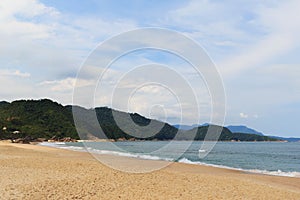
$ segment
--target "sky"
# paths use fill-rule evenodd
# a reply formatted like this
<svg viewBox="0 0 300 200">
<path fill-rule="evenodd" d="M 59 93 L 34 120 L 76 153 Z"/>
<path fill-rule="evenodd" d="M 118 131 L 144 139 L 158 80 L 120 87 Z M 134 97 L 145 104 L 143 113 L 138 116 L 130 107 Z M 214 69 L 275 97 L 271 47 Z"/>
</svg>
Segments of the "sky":
<svg viewBox="0 0 300 200">
<path fill-rule="evenodd" d="M 219 72 L 224 85 L 226 100 L 225 104 L 226 110 L 225 125 L 246 125 L 269 135 L 300 137 L 300 129 L 297 125 L 300 118 L 300 22 L 299 15 L 300 1 L 276 1 L 216 1 L 212 0 L 184 1 L 169 0 L 163 1 L 122 1 L 70 0 L 66 1 L 48 0 L 0 0 L 0 80 L 1 100 L 10 101 L 18 99 L 31 99 L 50 98 L 65 105 L 73 103 L 73 91 L 76 81 L 84 86 L 92 84 L 88 75 L 79 80 L 76 77 L 84 62 L 95 48 L 107 39 L 124 32 L 145 27 L 154 27 L 170 29 L 181 33 L 197 42 L 207 53 Z M 110 84 L 115 83 L 134 66 L 157 63 L 168 66 L 181 74 L 195 90 L 201 112 L 201 119 L 197 119 L 201 124 L 209 121 L 212 110 L 210 93 L 201 77 L 197 76 L 188 63 L 170 53 L 145 50 L 122 57 L 110 67 L 105 79 L 107 86 L 105 91 L 98 90 L 95 95 L 96 106 L 111 106 L 109 99 Z M 147 74 L 132 74 L 119 83 L 127 86 L 134 91 L 128 105 L 119 98 L 114 108 L 138 113 L 174 124 L 180 122 L 180 107 L 172 92 L 174 88 L 180 88 L 183 84 L 173 85 L 172 89 L 156 85 L 145 85 L 136 90 L 133 89 L 146 81 Z M 180 103 L 187 107 L 183 124 L 193 124 L 195 120 L 195 105 Z M 155 76 L 164 75 L 161 79 L 176 83 L 163 69 L 160 73 L 154 73 Z M 92 66 L 87 70 L 87 74 L 99 75 L 100 71 Z M 90 107 L 82 101 L 81 106 Z M 173 45 L 181 45 L 175 41 Z M 135 80 L 129 84 L 128 80 Z"/>
</svg>

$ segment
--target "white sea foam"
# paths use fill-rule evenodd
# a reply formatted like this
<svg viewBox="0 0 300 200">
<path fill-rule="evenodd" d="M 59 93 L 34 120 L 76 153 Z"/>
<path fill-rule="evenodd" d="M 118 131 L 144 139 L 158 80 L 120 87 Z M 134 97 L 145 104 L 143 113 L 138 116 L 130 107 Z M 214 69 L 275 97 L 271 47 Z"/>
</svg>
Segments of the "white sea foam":
<svg viewBox="0 0 300 200">
<path fill-rule="evenodd" d="M 85 151 L 85 148 L 84 147 L 70 146 L 63 146 L 59 148 L 65 149 L 74 150 L 81 151 Z"/>
<path fill-rule="evenodd" d="M 112 155 L 128 157 L 135 158 L 150 160 L 160 160 L 169 161 L 173 161 L 173 159 L 169 158 L 164 158 L 156 156 L 151 155 L 139 154 L 132 153 L 126 152 L 113 151 L 103 150 L 90 149 L 90 152 L 93 153 L 101 154 Z"/>
<path fill-rule="evenodd" d="M 39 143 L 38 145 L 45 146 L 55 147 L 59 147 L 61 145 L 65 145 L 65 143 L 63 142 L 41 142 L 43 143 Z"/>
<path fill-rule="evenodd" d="M 178 160 L 178 162 L 188 164 L 201 165 L 215 167 L 227 169 L 236 170 L 242 170 L 244 169 L 230 167 L 222 165 L 220 165 L 210 164 L 198 161 L 192 161 L 186 158 L 180 158 L 182 159 Z"/>
<path fill-rule="evenodd" d="M 71 146 L 67 146 L 66 143 L 62 142 L 41 142 L 43 143 L 39 143 L 39 145 L 44 146 L 53 147 L 58 148 L 71 150 L 78 151 L 86 151 L 84 147 Z"/>
<path fill-rule="evenodd" d="M 300 172 L 283 172 L 280 170 L 274 171 L 260 170 L 254 169 L 256 170 L 246 170 L 246 171 L 254 173 L 259 173 L 268 175 L 281 176 L 292 177 L 296 177 L 300 178 Z"/>
<path fill-rule="evenodd" d="M 274 171 L 263 170 L 255 169 L 246 169 L 230 167 L 222 165 L 209 164 L 201 162 L 196 161 L 192 161 L 186 158 L 183 158 L 178 161 L 178 162 L 182 163 L 198 165 L 201 165 L 214 167 L 226 169 L 236 170 L 241 171 L 253 173 L 262 174 L 277 176 L 295 177 L 300 177 L 300 172 L 284 172 L 280 170 Z"/>
</svg>

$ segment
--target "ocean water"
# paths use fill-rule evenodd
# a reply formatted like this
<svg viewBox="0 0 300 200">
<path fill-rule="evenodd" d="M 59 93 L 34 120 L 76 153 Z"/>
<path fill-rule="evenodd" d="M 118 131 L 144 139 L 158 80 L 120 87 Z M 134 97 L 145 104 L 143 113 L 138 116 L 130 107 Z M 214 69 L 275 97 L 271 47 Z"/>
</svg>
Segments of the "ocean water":
<svg viewBox="0 0 300 200">
<path fill-rule="evenodd" d="M 126 141 L 111 143 L 107 142 L 65 143 L 42 143 L 41 145 L 51 146 L 59 148 L 69 149 L 79 151 L 88 151 L 92 153 L 118 155 L 143 159 L 160 160 L 164 160 L 191 164 L 204 165 L 242 170 L 249 172 L 283 176 L 300 177 L 300 142 L 281 143 L 277 142 L 218 142 L 205 158 L 199 158 L 199 150 L 203 142 L 199 141 L 195 141 L 191 143 L 186 141 L 178 141 L 174 142 L 164 141 L 152 141 L 130 142 Z"/>
</svg>

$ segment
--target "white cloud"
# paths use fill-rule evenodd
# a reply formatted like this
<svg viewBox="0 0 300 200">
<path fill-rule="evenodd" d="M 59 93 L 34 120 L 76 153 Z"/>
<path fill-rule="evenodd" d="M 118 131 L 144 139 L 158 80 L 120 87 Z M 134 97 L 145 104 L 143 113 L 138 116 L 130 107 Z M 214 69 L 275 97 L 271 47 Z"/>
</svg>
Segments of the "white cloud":
<svg viewBox="0 0 300 200">
<path fill-rule="evenodd" d="M 69 77 L 61 80 L 44 81 L 38 84 L 40 86 L 46 86 L 50 87 L 51 91 L 58 92 L 73 91 L 73 90 L 76 84 L 76 87 L 83 87 L 92 85 L 92 84 L 96 82 L 89 80 L 80 79 L 72 78 Z"/>
<path fill-rule="evenodd" d="M 214 45 L 231 46 L 235 45 L 239 42 L 246 38 L 250 34 L 245 30 L 240 27 L 240 23 L 249 24 L 242 17 L 243 12 L 248 5 L 244 4 L 235 3 L 233 4 L 215 1 L 201 0 L 193 0 L 188 2 L 186 6 L 168 12 L 165 21 L 162 22 L 162 24 L 167 26 L 170 24 L 175 28 L 186 33 L 189 36 L 195 39 L 203 45 L 211 49 Z"/>
<path fill-rule="evenodd" d="M 0 53 L 0 65 L 9 68 L 17 64 L 24 66 L 29 70 L 40 71 L 39 75 L 41 79 L 44 71 L 47 80 L 52 75 L 59 75 L 69 71 L 75 72 L 82 62 L 85 56 L 100 42 L 108 37 L 123 31 L 136 27 L 133 21 L 122 20 L 116 21 L 102 20 L 101 17 L 74 16 L 66 15 L 51 7 L 45 5 L 36 0 L 26 0 L 22 1 L 0 1 L 0 36 L 1 40 Z"/>
<path fill-rule="evenodd" d="M 229 3 L 214 1 L 202 0 L 189 1 L 186 6 L 177 9 L 167 13 L 165 21 L 161 21 L 161 25 L 168 26 L 169 23 L 174 27 L 195 39 L 207 49 L 219 68 L 222 74 L 226 78 L 233 78 L 244 71 L 255 68 L 286 54 L 300 45 L 300 23 L 298 10 L 300 6 L 300 2 L 296 0 L 287 1 L 265 2 L 256 1 L 239 3 Z"/>
<path fill-rule="evenodd" d="M 241 112 L 239 115 L 241 118 L 246 118 L 244 119 L 248 118 L 248 115 L 244 113 Z"/>
<path fill-rule="evenodd" d="M 22 72 L 18 70 L 14 70 L 0 69 L 0 76 L 12 76 L 26 78 L 30 77 L 30 73 L 24 72 Z"/>
<path fill-rule="evenodd" d="M 283 55 L 300 46 L 300 41 L 299 37 L 300 33 L 300 26 L 299 13 L 300 1 L 286 1 L 284 2 L 278 2 L 271 6 L 261 6 L 257 11 L 257 18 L 255 22 L 256 26 L 261 27 L 264 33 L 260 36 L 254 42 L 247 45 L 240 49 L 240 53 L 235 54 L 221 62 L 218 63 L 224 75 L 234 76 L 248 69 L 256 68 L 260 65 L 265 64 L 281 55 Z"/>
<path fill-rule="evenodd" d="M 35 17 L 53 17 L 57 15 L 58 11 L 51 7 L 47 7 L 35 0 L 24 0 L 20 1 L 16 0 L 3 0 L 0 4 L 0 23 L 1 31 L 0 35 L 3 37 L 7 37 L 16 39 L 20 40 L 31 39 L 41 39 L 50 37 L 50 32 L 52 31 L 52 27 L 42 23 L 34 22 Z M 4 41 L 3 45 L 4 44 L 10 41 Z"/>
<path fill-rule="evenodd" d="M 38 1 L 39 0 L 21 0 L 23 1 L 15 0 L 1 0 L 0 14 L 0 18 L 4 18 L 6 19 L 13 18 L 15 14 L 24 17 L 31 18 L 37 16 L 48 14 L 49 15 L 54 15 L 52 16 L 59 14 L 57 10 L 51 7 L 46 6 Z"/>
</svg>

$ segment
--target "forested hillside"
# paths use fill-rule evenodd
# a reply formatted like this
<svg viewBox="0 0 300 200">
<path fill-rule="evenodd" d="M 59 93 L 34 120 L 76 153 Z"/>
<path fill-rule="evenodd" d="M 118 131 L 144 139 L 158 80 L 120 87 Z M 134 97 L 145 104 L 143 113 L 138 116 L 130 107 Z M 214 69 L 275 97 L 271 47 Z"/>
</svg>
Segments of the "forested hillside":
<svg viewBox="0 0 300 200">
<path fill-rule="evenodd" d="M 118 111 L 105 107 L 101 107 L 93 109 L 87 109 L 76 106 L 65 106 L 44 98 L 43 100 L 25 100 L 15 101 L 11 103 L 5 102 L 0 102 L 0 139 L 11 139 L 26 138 L 29 140 L 34 140 L 38 138 L 51 139 L 59 139 L 68 137 L 75 139 L 112 139 L 116 140 L 121 139 L 125 140 L 132 139 L 159 140 L 168 140 L 172 139 L 183 140 L 204 140 L 209 126 L 203 126 L 187 131 L 180 130 L 166 123 L 155 120 L 151 120 L 136 113 L 131 113 L 128 119 L 128 113 Z M 219 140 L 226 141 L 234 140 L 239 141 L 276 141 L 277 139 L 251 134 L 233 133 L 228 129 L 223 127 L 210 125 L 212 132 L 220 131 L 221 133 Z M 80 118 L 76 120 L 77 130 L 73 119 L 72 109 L 79 114 Z M 96 112 L 96 121 L 91 117 Z M 118 124 L 114 121 L 116 116 L 118 119 Z M 120 124 L 126 130 L 119 128 Z M 153 130 L 159 130 L 153 134 Z M 77 131 L 79 131 L 79 136 Z"/>
</svg>

